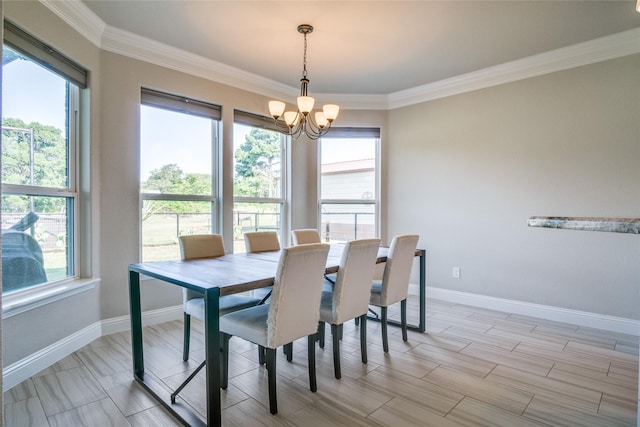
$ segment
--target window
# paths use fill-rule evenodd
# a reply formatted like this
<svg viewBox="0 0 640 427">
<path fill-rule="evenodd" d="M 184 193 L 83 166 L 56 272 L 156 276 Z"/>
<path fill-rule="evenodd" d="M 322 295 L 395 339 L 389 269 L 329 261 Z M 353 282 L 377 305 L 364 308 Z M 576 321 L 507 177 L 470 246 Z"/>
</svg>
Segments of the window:
<svg viewBox="0 0 640 427">
<path fill-rule="evenodd" d="M 2 86 L 2 265 L 3 294 L 8 294 L 46 284 L 77 277 L 77 227 L 78 197 L 76 175 L 77 130 L 79 90 L 86 87 L 87 71 L 59 53 L 5 20 L 4 27 Z"/>
<path fill-rule="evenodd" d="M 141 178 L 141 216 L 142 244 L 141 253 L 143 262 L 180 259 L 178 237 L 184 235 L 217 232 L 217 165 L 220 107 L 212 104 L 143 88 L 141 95 L 140 120 Z"/>
<path fill-rule="evenodd" d="M 326 137 L 321 138 L 319 146 L 320 154 L 319 204 L 320 230 L 323 241 L 334 243 L 357 239 L 373 238 L 379 235 L 378 220 L 379 181 L 378 176 L 379 130 L 364 128 L 333 128 Z"/>
<path fill-rule="evenodd" d="M 233 214 L 234 236 L 234 252 L 245 252 L 244 233 L 252 231 L 277 231 L 280 235 L 280 240 L 283 241 L 282 231 L 286 229 L 283 223 L 285 170 L 285 147 L 286 137 L 273 129 L 272 119 L 235 110 L 234 117 L 234 207 Z"/>
</svg>

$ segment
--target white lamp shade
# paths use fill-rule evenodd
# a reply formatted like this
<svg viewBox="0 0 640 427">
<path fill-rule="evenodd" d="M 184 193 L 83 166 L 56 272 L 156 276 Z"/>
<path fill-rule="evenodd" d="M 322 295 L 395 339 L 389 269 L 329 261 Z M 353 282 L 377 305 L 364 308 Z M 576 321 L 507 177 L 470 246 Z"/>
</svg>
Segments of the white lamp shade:
<svg viewBox="0 0 640 427">
<path fill-rule="evenodd" d="M 339 112 L 339 106 L 335 104 L 325 104 L 323 107 L 323 111 L 326 118 L 329 122 L 330 122 L 334 121 L 337 117 Z"/>
<path fill-rule="evenodd" d="M 299 119 L 299 112 L 287 111 L 285 112 L 284 113 L 284 119 L 287 125 L 291 128 L 296 125 Z"/>
<path fill-rule="evenodd" d="M 270 115 L 277 119 L 278 117 L 282 116 L 283 113 L 285 109 L 285 103 L 280 101 L 269 101 L 268 106 L 269 104 L 269 109 Z"/>
<path fill-rule="evenodd" d="M 324 128 L 329 123 L 324 113 L 319 111 L 315 113 L 315 119 L 316 123 L 319 128 Z"/>
<path fill-rule="evenodd" d="M 297 100 L 298 110 L 305 115 L 312 111 L 314 106 L 315 100 L 313 97 L 307 96 L 301 96 L 297 98 Z"/>
</svg>

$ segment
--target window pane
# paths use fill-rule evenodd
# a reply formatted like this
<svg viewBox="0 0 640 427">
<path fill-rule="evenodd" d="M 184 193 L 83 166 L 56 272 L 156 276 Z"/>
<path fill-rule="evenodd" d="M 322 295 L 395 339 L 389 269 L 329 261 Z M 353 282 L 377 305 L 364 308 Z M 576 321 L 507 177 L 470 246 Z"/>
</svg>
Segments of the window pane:
<svg viewBox="0 0 640 427">
<path fill-rule="evenodd" d="M 184 201 L 144 200 L 143 205 L 142 228 L 142 262 L 180 259 L 180 252 L 178 240 L 179 235 L 208 234 L 212 232 L 212 220 L 213 204 L 209 202 Z"/>
<path fill-rule="evenodd" d="M 59 188 L 69 188 L 69 158 L 67 124 L 68 102 L 68 85 L 65 80 L 4 45 L 3 49 L 2 104 L 2 183 L 7 184 L 30 185 Z"/>
<path fill-rule="evenodd" d="M 141 192 L 148 193 L 195 195 L 212 195 L 212 139 L 218 122 L 210 119 L 142 105 L 140 110 L 141 116 Z"/>
<path fill-rule="evenodd" d="M 281 198 L 282 135 L 274 131 L 238 124 L 234 124 L 234 197 L 256 197 Z"/>
<path fill-rule="evenodd" d="M 281 204 L 277 203 L 235 203 L 233 214 L 234 236 L 234 253 L 245 253 L 244 234 L 248 232 L 263 231 L 276 231 L 280 234 L 281 226 Z"/>
<path fill-rule="evenodd" d="M 332 243 L 336 243 L 345 242 L 351 240 L 372 238 L 376 238 L 375 215 L 375 205 L 371 204 L 323 204 L 321 206 L 321 231 L 322 240 Z"/>
<path fill-rule="evenodd" d="M 376 196 L 376 174 L 375 170 L 376 140 L 371 138 L 357 139 L 335 138 L 326 138 L 321 140 L 321 199 L 327 199 L 374 200 Z"/>
<path fill-rule="evenodd" d="M 2 194 L 2 272 L 3 294 L 34 285 L 62 279 L 74 275 L 72 246 L 73 235 L 71 226 L 73 213 L 73 198 Z"/>
</svg>

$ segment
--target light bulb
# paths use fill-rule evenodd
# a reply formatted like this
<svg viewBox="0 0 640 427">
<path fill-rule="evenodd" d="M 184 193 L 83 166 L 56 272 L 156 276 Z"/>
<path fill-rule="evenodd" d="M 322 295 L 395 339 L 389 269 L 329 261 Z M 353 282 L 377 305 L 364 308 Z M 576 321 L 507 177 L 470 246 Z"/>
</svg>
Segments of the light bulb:
<svg viewBox="0 0 640 427">
<path fill-rule="evenodd" d="M 319 111 L 315 113 L 315 120 L 318 127 L 322 129 L 323 128 L 329 123 L 324 113 Z"/>
<path fill-rule="evenodd" d="M 325 116 L 329 123 L 333 121 L 337 118 L 339 111 L 340 107 L 338 105 L 334 104 L 325 104 L 323 107 L 323 111 Z"/>
<path fill-rule="evenodd" d="M 314 106 L 315 100 L 313 97 L 307 96 L 299 96 L 297 99 L 298 110 L 305 115 L 312 111 Z"/>
<path fill-rule="evenodd" d="M 294 127 L 297 123 L 299 118 L 299 116 L 298 112 L 289 111 L 285 111 L 287 112 L 284 112 L 284 119 L 286 123 L 290 128 Z"/>
</svg>

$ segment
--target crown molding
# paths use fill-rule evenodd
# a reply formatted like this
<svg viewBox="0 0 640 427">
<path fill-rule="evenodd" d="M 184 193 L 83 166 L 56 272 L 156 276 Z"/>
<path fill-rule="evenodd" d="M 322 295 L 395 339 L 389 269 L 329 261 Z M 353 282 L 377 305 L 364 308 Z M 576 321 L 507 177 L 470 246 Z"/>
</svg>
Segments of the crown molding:
<svg viewBox="0 0 640 427">
<path fill-rule="evenodd" d="M 79 1 L 70 1 L 38 0 L 47 8 L 77 31 L 84 37 L 96 46 L 101 47 L 101 37 L 107 26 L 104 22 L 83 3 Z"/>
<path fill-rule="evenodd" d="M 389 94 L 389 109 L 399 108 L 463 93 L 499 85 L 590 64 L 633 54 L 640 53 L 640 27 L 615 34 L 558 49 L 498 65 L 409 89 Z"/>
<path fill-rule="evenodd" d="M 619 33 L 494 66 L 439 81 L 384 95 L 350 94 L 314 94 L 318 100 L 326 99 L 340 104 L 342 109 L 383 110 L 394 109 L 512 82 L 633 54 L 640 53 L 640 27 Z M 49 0 L 38 0 L 45 6 L 95 45 L 104 50 L 147 62 L 268 97 L 294 102 L 299 88 L 285 85 L 252 73 L 175 48 L 105 24 L 102 20 L 80 1 L 70 0 L 59 1 Z"/>
</svg>

